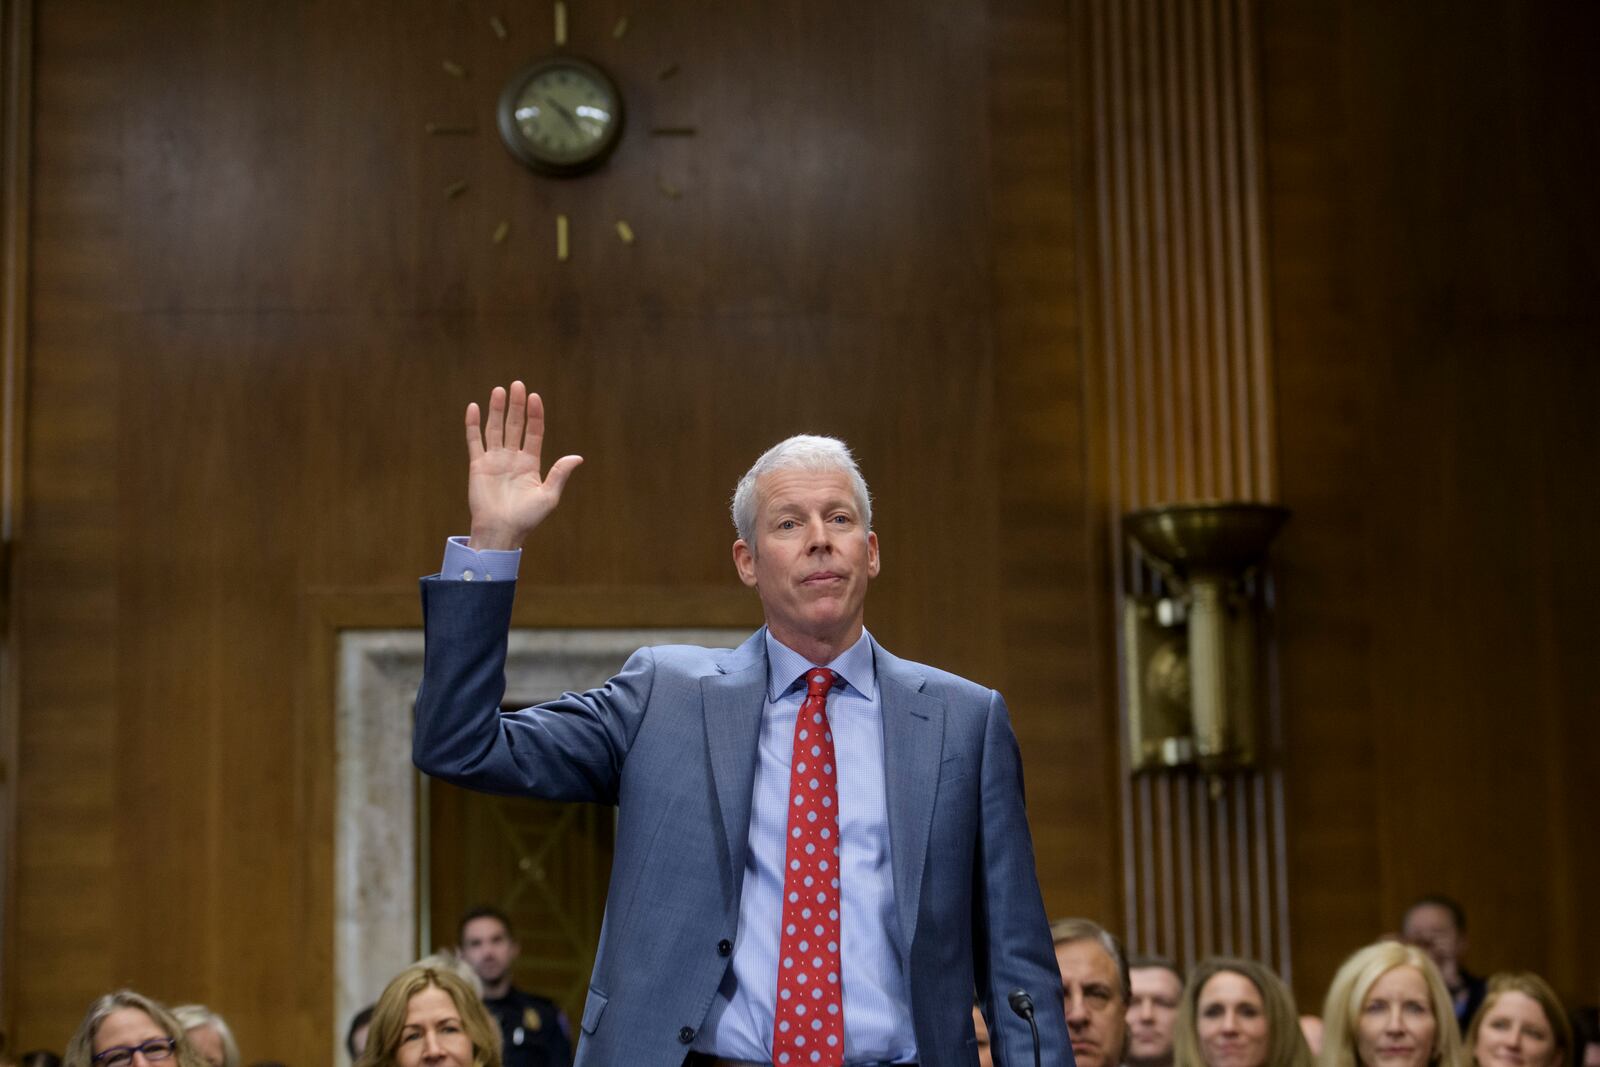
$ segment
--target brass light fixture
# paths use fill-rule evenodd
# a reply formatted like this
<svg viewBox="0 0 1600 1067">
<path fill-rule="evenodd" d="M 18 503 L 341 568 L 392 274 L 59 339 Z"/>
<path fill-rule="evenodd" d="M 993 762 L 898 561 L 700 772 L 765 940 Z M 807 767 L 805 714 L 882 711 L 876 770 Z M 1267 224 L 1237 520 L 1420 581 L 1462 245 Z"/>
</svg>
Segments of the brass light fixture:
<svg viewBox="0 0 1600 1067">
<path fill-rule="evenodd" d="M 1157 507 L 1124 515 L 1123 531 L 1162 575 L 1171 591 L 1165 596 L 1128 594 L 1124 604 L 1123 684 L 1128 695 L 1129 748 L 1133 772 L 1194 766 L 1210 776 L 1254 766 L 1258 757 L 1259 601 L 1247 581 L 1290 512 L 1283 508 L 1259 503 L 1220 502 Z"/>
</svg>

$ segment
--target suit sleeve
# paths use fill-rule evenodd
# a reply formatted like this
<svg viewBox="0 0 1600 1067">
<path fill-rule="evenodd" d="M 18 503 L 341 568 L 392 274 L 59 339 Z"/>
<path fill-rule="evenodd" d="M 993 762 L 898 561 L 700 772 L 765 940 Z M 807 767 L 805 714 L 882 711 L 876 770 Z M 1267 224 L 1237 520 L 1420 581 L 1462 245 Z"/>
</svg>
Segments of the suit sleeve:
<svg viewBox="0 0 1600 1067">
<path fill-rule="evenodd" d="M 531 795 L 555 800 L 615 803 L 625 756 L 642 720 L 655 671 L 650 650 L 641 648 L 605 686 L 583 693 L 569 693 L 541 705 L 507 713 L 500 712 L 505 692 L 505 664 L 514 584 L 422 580 L 425 643 L 423 681 L 416 701 L 412 761 L 424 773 L 473 790 L 504 795 Z"/>
<path fill-rule="evenodd" d="M 997 1067 L 1032 1067 L 1032 1037 L 1027 1023 L 1013 1012 L 1007 1001 L 1011 991 L 1026 990 L 1034 1005 L 1043 1065 L 1074 1067 L 1061 998 L 1061 981 L 1039 887 L 1025 809 L 1020 755 L 1003 699 L 993 692 L 986 722 L 982 766 L 980 838 L 975 875 L 974 946 L 978 998 L 990 1028 L 993 1056 Z"/>
</svg>

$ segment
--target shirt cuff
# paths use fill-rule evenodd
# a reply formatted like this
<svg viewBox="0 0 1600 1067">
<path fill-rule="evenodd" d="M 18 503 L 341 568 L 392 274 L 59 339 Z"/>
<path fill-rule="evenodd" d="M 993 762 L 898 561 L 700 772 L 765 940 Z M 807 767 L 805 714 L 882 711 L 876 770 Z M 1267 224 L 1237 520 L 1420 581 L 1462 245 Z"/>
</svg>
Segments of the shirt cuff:
<svg viewBox="0 0 1600 1067">
<path fill-rule="evenodd" d="M 517 579 L 521 549 L 503 550 L 474 550 L 467 546 L 467 536 L 455 536 L 448 539 L 439 576 L 440 580 L 461 581 L 513 581 Z"/>
</svg>

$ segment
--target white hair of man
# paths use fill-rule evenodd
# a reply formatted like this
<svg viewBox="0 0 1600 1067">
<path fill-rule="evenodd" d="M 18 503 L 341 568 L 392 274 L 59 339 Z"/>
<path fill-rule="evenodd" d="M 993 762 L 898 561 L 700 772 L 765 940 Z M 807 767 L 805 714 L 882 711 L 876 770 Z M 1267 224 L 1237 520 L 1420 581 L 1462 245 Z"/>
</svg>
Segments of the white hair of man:
<svg viewBox="0 0 1600 1067">
<path fill-rule="evenodd" d="M 759 505 L 757 483 L 762 476 L 780 470 L 803 470 L 816 473 L 838 471 L 848 476 L 863 529 L 872 530 L 870 492 L 847 445 L 835 438 L 813 435 L 796 435 L 778 443 L 761 455 L 739 481 L 731 502 L 732 519 L 739 537 L 756 552 L 755 524 Z"/>
<path fill-rule="evenodd" d="M 238 1046 L 231 1029 L 222 1016 L 203 1005 L 197 1004 L 188 1004 L 172 1008 L 172 1014 L 182 1026 L 186 1033 L 206 1025 L 216 1031 L 222 1045 L 224 1054 L 224 1067 L 240 1067 L 241 1058 Z"/>
</svg>

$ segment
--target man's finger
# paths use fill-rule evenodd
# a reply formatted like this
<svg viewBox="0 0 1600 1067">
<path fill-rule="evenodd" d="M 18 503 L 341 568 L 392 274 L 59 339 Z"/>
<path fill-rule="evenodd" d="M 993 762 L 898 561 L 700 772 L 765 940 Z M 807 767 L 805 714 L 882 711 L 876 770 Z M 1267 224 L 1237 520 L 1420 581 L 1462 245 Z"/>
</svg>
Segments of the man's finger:
<svg viewBox="0 0 1600 1067">
<path fill-rule="evenodd" d="M 536 466 L 541 453 L 545 426 L 545 419 L 542 399 L 538 393 L 529 393 L 527 400 L 527 429 L 522 449 L 535 459 Z"/>
<path fill-rule="evenodd" d="M 507 447 L 514 450 L 522 449 L 524 445 L 523 432 L 528 413 L 527 408 L 526 386 L 518 379 L 511 384 L 508 397 L 505 430 L 505 442 Z"/>
<path fill-rule="evenodd" d="M 470 402 L 466 409 L 465 423 L 469 463 L 479 458 L 484 452 L 480 426 L 480 410 L 476 402 Z"/>
<path fill-rule="evenodd" d="M 553 464 L 544 481 L 545 488 L 558 500 L 565 485 L 572 472 L 583 462 L 583 457 L 576 455 L 567 455 L 558 460 Z"/>
<path fill-rule="evenodd" d="M 488 415 L 485 426 L 485 445 L 488 450 L 496 450 L 503 447 L 503 432 L 505 423 L 506 389 L 497 386 L 492 390 Z"/>
</svg>

